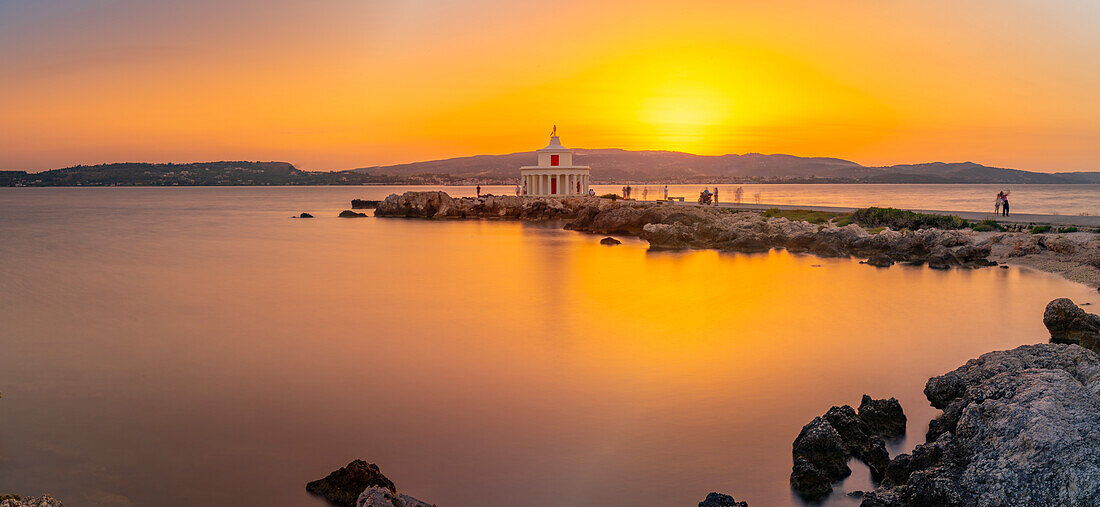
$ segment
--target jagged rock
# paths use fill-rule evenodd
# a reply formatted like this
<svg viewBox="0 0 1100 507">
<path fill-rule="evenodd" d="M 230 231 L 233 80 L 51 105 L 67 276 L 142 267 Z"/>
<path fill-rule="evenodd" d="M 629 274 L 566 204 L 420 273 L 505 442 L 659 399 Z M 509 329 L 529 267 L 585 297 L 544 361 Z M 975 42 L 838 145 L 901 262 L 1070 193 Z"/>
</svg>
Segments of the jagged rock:
<svg viewBox="0 0 1100 507">
<path fill-rule="evenodd" d="M 888 267 L 893 265 L 894 263 L 893 259 L 889 255 L 882 253 L 877 253 L 872 255 L 864 262 L 869 265 L 879 267 Z"/>
<path fill-rule="evenodd" d="M 343 210 L 338 216 L 341 218 L 354 218 L 365 217 L 368 216 L 364 213 L 357 212 L 349 210 Z"/>
<path fill-rule="evenodd" d="M 748 503 L 744 501 L 737 502 L 732 496 L 714 492 L 710 492 L 703 501 L 698 504 L 698 507 L 748 507 Z"/>
<path fill-rule="evenodd" d="M 311 214 L 307 212 L 304 212 L 300 214 L 298 218 L 313 218 L 315 217 Z"/>
<path fill-rule="evenodd" d="M 884 441 L 876 435 L 875 431 L 857 415 L 856 411 L 848 405 L 830 407 L 824 417 L 836 430 L 840 434 L 842 443 L 849 454 L 861 460 L 870 468 L 873 479 L 880 480 L 885 472 L 890 460 Z"/>
<path fill-rule="evenodd" d="M 388 490 L 395 498 L 397 494 L 394 484 L 381 473 L 377 465 L 357 459 L 323 478 L 307 483 L 306 488 L 307 492 L 323 497 L 332 505 L 348 507 L 355 507 L 360 494 L 370 487 L 375 486 Z"/>
<path fill-rule="evenodd" d="M 603 245 L 611 246 L 618 245 L 622 244 L 622 242 L 612 237 L 606 237 L 600 240 L 600 242 Z"/>
<path fill-rule="evenodd" d="M 894 398 L 876 400 L 865 394 L 862 398 L 858 411 L 859 418 L 865 422 L 873 433 L 886 438 L 894 438 L 905 434 L 907 419 L 898 400 Z"/>
<path fill-rule="evenodd" d="M 21 497 L 18 495 L 0 495 L 0 507 L 63 507 L 63 503 L 49 495 L 44 495 L 37 497 Z"/>
<path fill-rule="evenodd" d="M 972 505 L 1100 505 L 1100 356 L 1084 348 L 1067 344 L 1038 344 L 985 354 L 946 374 L 929 380 L 924 392 L 933 405 L 944 410 L 940 423 L 930 431 L 929 442 L 916 447 L 911 456 L 900 455 L 889 465 L 882 487 L 864 496 L 863 506 Z"/>
<path fill-rule="evenodd" d="M 455 206 L 455 200 L 443 191 L 426 191 L 422 192 L 410 191 L 400 195 L 392 194 L 380 203 L 375 210 L 375 216 L 384 217 L 429 218 L 440 216 L 447 216 Z"/>
<path fill-rule="evenodd" d="M 377 486 L 372 486 L 367 488 L 359 495 L 356 503 L 356 507 L 435 507 L 435 506 L 404 494 L 396 493 L 386 488 Z"/>
<path fill-rule="evenodd" d="M 793 489 L 802 497 L 810 500 L 820 498 L 831 492 L 833 483 L 851 474 L 851 470 L 847 464 L 849 453 L 839 432 L 823 417 L 817 417 L 804 426 L 793 444 L 792 452 L 794 460 L 790 482 Z"/>
<path fill-rule="evenodd" d="M 1095 351 L 1100 351 L 1100 316 L 1093 314 L 1087 313 L 1067 298 L 1060 298 L 1051 301 L 1045 308 L 1043 321 L 1051 336 L 1051 343 L 1066 343 L 1077 344 Z"/>
</svg>

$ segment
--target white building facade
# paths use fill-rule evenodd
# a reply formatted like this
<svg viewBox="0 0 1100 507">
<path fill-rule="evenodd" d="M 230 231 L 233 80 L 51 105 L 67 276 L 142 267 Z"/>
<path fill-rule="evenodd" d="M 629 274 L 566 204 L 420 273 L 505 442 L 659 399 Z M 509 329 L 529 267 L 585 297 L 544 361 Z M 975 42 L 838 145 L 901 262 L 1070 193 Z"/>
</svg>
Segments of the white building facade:
<svg viewBox="0 0 1100 507">
<path fill-rule="evenodd" d="M 557 135 L 552 135 L 548 146 L 537 151 L 537 165 L 520 167 L 523 191 L 525 195 L 538 196 L 558 196 L 587 195 L 589 190 L 590 167 L 586 166 L 575 166 L 572 159 L 573 155 L 572 151 L 563 147 Z"/>
</svg>

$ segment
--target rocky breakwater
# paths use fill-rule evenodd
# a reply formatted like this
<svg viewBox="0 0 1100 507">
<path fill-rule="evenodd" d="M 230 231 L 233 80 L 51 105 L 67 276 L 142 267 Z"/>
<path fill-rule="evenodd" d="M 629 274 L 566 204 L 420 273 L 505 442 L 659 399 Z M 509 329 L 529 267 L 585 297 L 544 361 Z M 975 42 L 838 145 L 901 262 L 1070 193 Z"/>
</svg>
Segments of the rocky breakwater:
<svg viewBox="0 0 1100 507">
<path fill-rule="evenodd" d="M 376 217 L 419 218 L 500 218 L 529 220 L 574 219 L 581 209 L 598 208 L 609 205 L 610 201 L 589 197 L 544 198 L 509 196 L 486 196 L 474 198 L 454 198 L 441 191 L 431 191 L 417 192 L 410 191 L 400 195 L 392 194 L 379 203 L 374 213 Z"/>
<path fill-rule="evenodd" d="M 767 218 L 756 212 L 734 212 L 716 208 L 616 201 L 591 197 L 567 197 L 559 198 L 500 196 L 455 199 L 440 191 L 392 194 L 378 205 L 374 216 L 416 218 L 504 218 L 528 220 L 564 219 L 566 229 L 604 235 L 620 234 L 637 236 L 647 241 L 653 249 L 715 249 L 745 252 L 759 252 L 777 248 L 826 256 L 875 256 L 878 264 L 890 262 L 928 263 L 932 268 L 978 267 L 991 265 L 989 245 L 976 244 L 971 233 L 957 230 L 924 229 L 898 231 L 887 229 L 872 233 L 857 225 L 813 224 L 779 217 Z"/>
</svg>

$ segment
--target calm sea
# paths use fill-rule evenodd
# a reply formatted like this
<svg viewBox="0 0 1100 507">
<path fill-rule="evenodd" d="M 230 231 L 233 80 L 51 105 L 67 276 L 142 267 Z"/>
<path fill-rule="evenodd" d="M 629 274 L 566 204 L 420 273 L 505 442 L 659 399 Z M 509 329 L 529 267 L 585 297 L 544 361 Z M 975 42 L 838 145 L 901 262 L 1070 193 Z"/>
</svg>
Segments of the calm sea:
<svg viewBox="0 0 1100 507">
<path fill-rule="evenodd" d="M 891 445 L 899 453 L 921 442 L 933 410 L 922 395 L 924 381 L 986 351 L 1045 341 L 1042 308 L 1056 296 L 1100 305 L 1096 291 L 1049 275 L 1016 269 L 936 271 L 915 267 L 872 268 L 850 260 L 775 253 L 746 255 L 701 251 L 652 253 L 637 239 L 609 249 L 592 236 L 545 225 L 497 221 L 441 221 L 335 218 L 351 198 L 377 198 L 405 188 L 349 187 L 247 188 L 0 188 L 0 493 L 54 494 L 70 505 L 323 505 L 304 492 L 304 484 L 358 457 L 376 463 L 405 493 L 447 506 L 694 505 L 710 491 L 727 492 L 754 505 L 797 505 L 788 488 L 791 443 L 802 425 L 834 404 L 858 404 L 861 394 L 899 397 L 910 418 L 909 439 Z M 761 186 L 766 202 L 790 198 L 794 203 L 846 205 L 857 200 L 858 187 Z M 864 188 L 868 200 L 901 206 L 928 188 L 923 208 L 969 208 L 951 200 L 972 190 L 907 185 L 894 203 L 878 186 Z M 1053 195 L 1067 189 L 1019 188 L 1012 195 L 1031 195 L 1062 213 L 1086 211 L 1099 200 Z M 856 473 L 844 489 L 869 488 L 866 470 L 853 462 Z M 289 218 L 304 210 L 319 217 L 311 220 Z"/>
</svg>

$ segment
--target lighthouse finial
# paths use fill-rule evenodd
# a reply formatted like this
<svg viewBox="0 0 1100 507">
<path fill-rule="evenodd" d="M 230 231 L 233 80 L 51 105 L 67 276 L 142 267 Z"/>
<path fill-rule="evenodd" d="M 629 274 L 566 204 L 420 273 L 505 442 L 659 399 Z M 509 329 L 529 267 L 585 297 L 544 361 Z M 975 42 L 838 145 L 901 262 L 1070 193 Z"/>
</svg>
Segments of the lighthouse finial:
<svg viewBox="0 0 1100 507">
<path fill-rule="evenodd" d="M 557 127 L 556 124 L 554 124 L 552 129 L 551 136 L 555 136 L 556 134 Z"/>
</svg>

